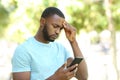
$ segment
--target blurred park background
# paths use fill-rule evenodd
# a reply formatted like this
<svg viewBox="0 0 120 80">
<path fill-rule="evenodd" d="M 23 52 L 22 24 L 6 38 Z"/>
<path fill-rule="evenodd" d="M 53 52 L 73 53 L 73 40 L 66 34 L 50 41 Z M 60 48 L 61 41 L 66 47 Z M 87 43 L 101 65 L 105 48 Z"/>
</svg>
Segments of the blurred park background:
<svg viewBox="0 0 120 80">
<path fill-rule="evenodd" d="M 65 14 L 66 18 L 67 21 L 77 28 L 77 40 L 81 49 L 83 54 L 84 54 L 88 67 L 89 76 L 88 80 L 120 80 L 120 40 L 120 0 L 0 0 L 0 80 L 12 80 L 11 77 L 11 59 L 15 49 L 17 45 L 18 45 L 24 41 L 29 37 L 33 36 L 37 30 L 39 26 L 39 21 L 41 13 L 45 8 L 51 6 L 55 6 L 59 8 Z M 61 42 L 64 46 L 70 50 L 71 50 L 71 47 L 67 47 L 69 46 L 67 41 L 64 37 L 64 33 L 63 31 L 57 41 Z M 72 80 L 76 80 L 74 77 Z"/>
</svg>

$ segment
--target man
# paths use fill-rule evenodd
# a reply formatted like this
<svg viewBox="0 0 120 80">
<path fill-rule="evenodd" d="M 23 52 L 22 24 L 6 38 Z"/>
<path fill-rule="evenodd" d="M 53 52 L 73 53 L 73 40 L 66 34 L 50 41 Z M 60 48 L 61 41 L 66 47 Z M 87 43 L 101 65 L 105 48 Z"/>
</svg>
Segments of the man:
<svg viewBox="0 0 120 80">
<path fill-rule="evenodd" d="M 84 59 L 79 65 L 77 64 L 67 68 L 68 65 L 72 62 L 73 58 L 71 58 L 70 53 L 60 44 L 54 41 L 58 36 L 59 35 L 61 30 L 64 29 L 67 38 L 70 43 L 73 50 L 74 55 L 75 59 L 77 57 L 83 58 L 83 56 L 78 46 L 76 39 L 76 31 L 74 27 L 73 27 L 65 21 L 65 18 L 63 14 L 58 8 L 53 7 L 49 7 L 45 9 L 41 16 L 40 23 L 40 27 L 38 30 L 38 31 L 34 37 L 30 38 L 22 44 L 18 46 L 16 50 L 12 59 L 13 75 L 13 80 L 68 80 L 72 78 L 72 77 L 76 77 L 79 80 L 87 80 L 88 72 L 87 74 L 87 69 L 86 64 Z M 72 70 L 74 71 L 71 71 Z"/>
</svg>

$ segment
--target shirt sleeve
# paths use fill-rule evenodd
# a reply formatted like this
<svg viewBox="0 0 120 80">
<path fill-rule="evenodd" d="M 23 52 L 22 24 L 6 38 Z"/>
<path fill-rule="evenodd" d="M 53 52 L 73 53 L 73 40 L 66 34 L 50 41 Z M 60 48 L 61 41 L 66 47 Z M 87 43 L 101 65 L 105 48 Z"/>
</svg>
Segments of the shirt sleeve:
<svg viewBox="0 0 120 80">
<path fill-rule="evenodd" d="M 65 60 L 66 62 L 68 58 L 73 57 L 71 53 L 73 52 L 71 52 L 66 48 L 64 47 L 65 56 Z"/>
<path fill-rule="evenodd" d="M 16 49 L 12 58 L 12 72 L 21 72 L 30 71 L 30 63 L 31 61 L 30 56 L 27 51 L 23 46 L 18 46 Z"/>
</svg>

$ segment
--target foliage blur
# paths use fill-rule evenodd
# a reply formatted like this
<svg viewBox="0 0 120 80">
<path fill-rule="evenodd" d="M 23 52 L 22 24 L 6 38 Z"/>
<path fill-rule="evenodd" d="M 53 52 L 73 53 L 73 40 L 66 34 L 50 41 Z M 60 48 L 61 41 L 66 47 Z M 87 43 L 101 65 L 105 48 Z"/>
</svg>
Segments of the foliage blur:
<svg viewBox="0 0 120 80">
<path fill-rule="evenodd" d="M 46 7 L 50 6 L 54 6 L 58 7 L 58 6 L 62 5 L 68 17 L 68 19 L 67 19 L 71 24 L 77 28 L 78 35 L 80 32 L 80 30 L 84 30 L 88 32 L 95 30 L 98 32 L 108 28 L 108 23 L 105 12 L 104 5 L 105 7 L 104 0 L 0 0 L 0 38 L 3 38 L 14 41 L 18 43 L 20 43 L 24 41 L 28 37 L 35 34 L 39 26 L 39 21 L 41 13 Z M 108 0 L 111 1 L 111 5 L 110 7 L 112 11 L 112 17 L 114 21 L 114 25 L 116 29 L 116 30 L 120 30 L 120 23 L 119 25 L 120 19 L 120 15 L 119 17 L 120 11 L 120 0 Z"/>
</svg>

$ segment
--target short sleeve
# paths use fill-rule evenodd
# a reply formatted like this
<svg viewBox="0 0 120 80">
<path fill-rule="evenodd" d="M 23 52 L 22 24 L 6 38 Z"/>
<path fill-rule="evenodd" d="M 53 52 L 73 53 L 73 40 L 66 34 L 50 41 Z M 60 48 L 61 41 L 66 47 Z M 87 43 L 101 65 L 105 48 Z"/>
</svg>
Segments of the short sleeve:
<svg viewBox="0 0 120 80">
<path fill-rule="evenodd" d="M 12 72 L 21 72 L 30 71 L 30 63 L 31 61 L 30 56 L 27 51 L 23 46 L 18 46 L 16 49 L 12 58 Z"/>
<path fill-rule="evenodd" d="M 68 58 L 72 57 L 72 53 L 71 55 L 70 51 L 67 51 L 69 50 L 64 47 L 65 57 L 65 62 Z"/>
</svg>

